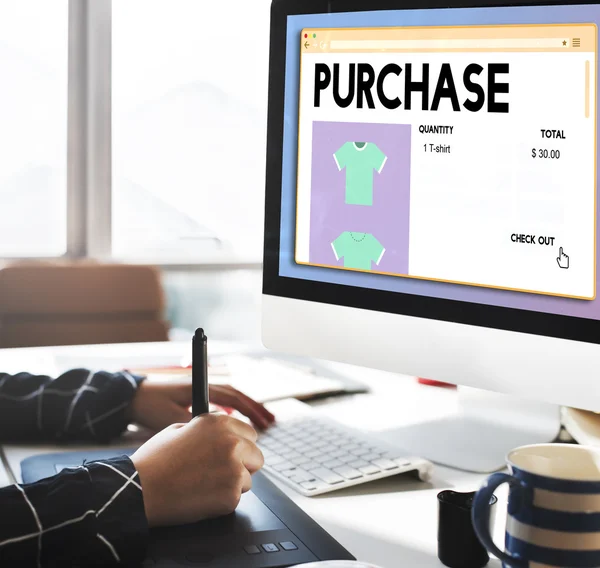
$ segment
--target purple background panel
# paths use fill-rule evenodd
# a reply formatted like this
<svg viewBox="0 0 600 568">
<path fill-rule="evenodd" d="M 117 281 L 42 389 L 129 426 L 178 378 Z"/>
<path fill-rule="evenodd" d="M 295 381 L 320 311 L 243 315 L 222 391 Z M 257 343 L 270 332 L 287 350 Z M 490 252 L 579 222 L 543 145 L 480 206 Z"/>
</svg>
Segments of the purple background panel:
<svg viewBox="0 0 600 568">
<path fill-rule="evenodd" d="M 379 265 L 372 264 L 372 270 L 400 275 L 408 273 L 410 199 L 410 173 L 411 125 L 332 122 L 313 122 L 309 263 L 343 267 L 343 259 L 337 261 L 330 244 L 344 231 L 370 233 L 382 244 L 386 251 Z M 346 142 L 369 142 L 375 144 L 388 158 L 380 174 L 373 170 L 373 206 L 349 205 L 345 204 L 346 169 L 339 170 L 332 155 Z"/>
<path fill-rule="evenodd" d="M 286 72 L 282 172 L 282 192 L 280 230 L 279 275 L 288 278 L 430 297 L 576 317 L 600 320 L 600 294 L 592 301 L 541 295 L 416 279 L 389 277 L 380 275 L 300 265 L 294 262 L 294 246 L 297 187 L 298 129 L 298 110 L 300 51 L 300 33 L 305 28 L 332 28 L 408 26 L 528 25 L 590 22 L 600 26 L 600 5 L 577 5 L 575 1 L 571 5 L 483 8 L 403 10 L 295 15 L 287 18 Z M 597 231 L 597 248 L 600 267 L 600 231 Z M 597 200 L 599 216 L 600 212 L 600 200 Z M 597 87 L 600 92 L 600 73 Z"/>
</svg>

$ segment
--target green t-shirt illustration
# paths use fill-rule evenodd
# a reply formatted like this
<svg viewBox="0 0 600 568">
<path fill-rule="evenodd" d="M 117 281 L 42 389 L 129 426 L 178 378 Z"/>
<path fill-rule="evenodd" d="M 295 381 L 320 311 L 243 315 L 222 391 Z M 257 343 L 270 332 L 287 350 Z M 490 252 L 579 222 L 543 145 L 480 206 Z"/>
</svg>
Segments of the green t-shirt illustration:
<svg viewBox="0 0 600 568">
<path fill-rule="evenodd" d="M 334 159 L 339 170 L 346 168 L 346 185 L 345 204 L 372 206 L 373 201 L 373 170 L 380 174 L 388 158 L 375 144 L 366 142 L 347 142 L 333 154 Z"/>
<path fill-rule="evenodd" d="M 344 267 L 365 270 L 371 270 L 371 263 L 374 262 L 378 265 L 386 249 L 382 245 L 372 234 L 352 232 L 345 231 L 331 243 L 333 250 L 337 260 L 344 258 Z"/>
</svg>

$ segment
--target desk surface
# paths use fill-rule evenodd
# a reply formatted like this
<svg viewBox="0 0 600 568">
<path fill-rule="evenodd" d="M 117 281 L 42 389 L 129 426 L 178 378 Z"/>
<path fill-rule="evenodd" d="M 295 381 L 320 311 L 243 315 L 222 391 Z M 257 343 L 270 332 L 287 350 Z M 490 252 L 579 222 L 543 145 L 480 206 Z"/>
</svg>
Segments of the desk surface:
<svg viewBox="0 0 600 568">
<path fill-rule="evenodd" d="M 427 484 L 398 476 L 312 498 L 301 496 L 285 486 L 278 484 L 284 492 L 360 560 L 368 561 L 386 568 L 439 568 L 443 566 L 437 559 L 437 492 L 450 488 L 457 491 L 471 491 L 478 488 L 485 476 L 466 473 L 436 465 L 432 481 Z M 428 420 L 456 412 L 457 396 L 455 390 L 420 386 L 411 378 L 344 365 L 335 364 L 335 369 L 367 384 L 373 390 L 370 394 L 330 399 L 312 404 L 322 413 L 341 422 L 366 431 L 378 431 Z M 57 366 L 60 370 L 66 361 L 74 365 L 85 365 L 88 357 L 94 357 L 108 367 L 115 357 L 125 358 L 123 365 L 133 358 L 150 357 L 155 365 L 158 358 L 165 364 L 175 363 L 189 354 L 189 344 L 173 343 L 167 344 L 80 347 L 55 349 L 10 350 L 13 363 L 24 362 L 35 351 L 38 360 L 50 362 L 55 353 L 62 357 Z M 4 450 L 15 477 L 20 478 L 20 461 L 30 455 L 61 450 L 50 446 L 7 446 Z M 496 521 L 496 542 L 503 542 L 504 518 Z M 231 344 L 219 344 L 213 341 L 210 348 L 213 353 L 232 350 Z M 493 559 L 488 566 L 498 568 L 502 565 Z M 0 464 L 0 485 L 5 482 Z M 131 445 L 131 440 L 120 441 L 124 446 Z M 0 350 L 0 361 L 4 360 L 5 351 Z M 504 502 L 505 494 L 499 494 L 500 502 Z M 501 505 L 498 509 L 501 516 L 503 509 Z"/>
<path fill-rule="evenodd" d="M 12 482 L 11 481 L 7 472 L 1 459 L 0 460 L 0 487 L 2 487 L 10 484 Z M 2 451 L 0 447 L 0 452 Z"/>
</svg>

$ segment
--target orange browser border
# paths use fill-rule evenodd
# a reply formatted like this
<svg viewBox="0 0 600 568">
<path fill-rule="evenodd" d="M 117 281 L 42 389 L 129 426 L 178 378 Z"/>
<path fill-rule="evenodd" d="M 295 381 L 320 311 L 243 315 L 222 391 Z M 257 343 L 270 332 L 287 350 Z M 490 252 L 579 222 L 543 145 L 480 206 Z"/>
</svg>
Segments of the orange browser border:
<svg viewBox="0 0 600 568">
<path fill-rule="evenodd" d="M 461 37 L 457 30 L 469 39 L 476 38 L 553 38 L 572 37 L 566 35 L 569 27 L 573 30 L 584 28 L 588 35 L 587 46 L 584 34 L 580 47 L 567 46 L 563 49 L 559 48 L 524 48 L 520 49 L 508 48 L 474 48 L 451 50 L 454 52 L 476 51 L 483 52 L 562 52 L 567 51 L 573 53 L 590 51 L 589 34 L 593 32 L 593 49 L 598 69 L 598 29 L 596 23 L 567 24 L 518 24 L 471 26 L 440 26 L 372 28 L 307 28 L 302 30 L 299 40 L 301 42 L 299 86 L 302 85 L 302 54 L 333 53 L 325 50 L 318 45 L 323 41 L 330 41 L 341 34 L 358 33 L 360 38 L 367 39 L 376 35 L 379 40 L 382 34 L 392 39 L 400 36 L 404 39 L 415 37 L 423 38 L 429 36 L 433 39 L 456 38 Z M 316 263 L 298 261 L 298 225 L 300 145 L 298 143 L 296 182 L 296 210 L 294 260 L 298 265 L 326 268 L 337 270 L 453 284 L 474 287 L 510 291 L 531 294 L 591 301 L 597 298 L 597 174 L 598 86 L 598 77 L 596 73 L 594 84 L 594 103 L 595 113 L 594 136 L 594 280 L 593 288 L 594 292 L 591 297 L 571 295 L 501 286 L 378 271 L 357 269 Z M 305 34 L 318 34 L 318 43 L 302 50 Z M 301 122 L 302 94 L 300 89 L 298 104 L 298 141 L 301 136 Z M 351 52 L 381 52 L 381 49 L 359 50 L 335 50 L 336 53 Z M 391 52 L 408 52 L 416 50 L 396 49 L 385 49 Z M 438 48 L 417 51 L 437 52 L 450 50 Z M 535 34 L 524 34 L 525 29 L 535 30 Z M 589 101 L 585 101 L 586 113 L 589 112 Z M 551 33 L 544 33 L 545 28 Z"/>
</svg>

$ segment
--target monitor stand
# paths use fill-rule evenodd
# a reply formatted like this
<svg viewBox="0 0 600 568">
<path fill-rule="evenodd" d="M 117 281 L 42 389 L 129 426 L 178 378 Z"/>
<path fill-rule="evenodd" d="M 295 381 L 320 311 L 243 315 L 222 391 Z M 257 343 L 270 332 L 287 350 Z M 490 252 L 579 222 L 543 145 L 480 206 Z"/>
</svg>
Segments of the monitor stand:
<svg viewBox="0 0 600 568">
<path fill-rule="evenodd" d="M 489 473 L 506 468 L 505 457 L 511 449 L 525 445 L 553 442 L 559 437 L 561 423 L 559 406 L 459 386 L 459 411 L 456 415 L 393 430 L 386 430 L 381 433 L 384 439 L 405 450 L 411 455 L 422 457 L 435 463 L 470 472 Z"/>
</svg>

